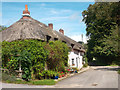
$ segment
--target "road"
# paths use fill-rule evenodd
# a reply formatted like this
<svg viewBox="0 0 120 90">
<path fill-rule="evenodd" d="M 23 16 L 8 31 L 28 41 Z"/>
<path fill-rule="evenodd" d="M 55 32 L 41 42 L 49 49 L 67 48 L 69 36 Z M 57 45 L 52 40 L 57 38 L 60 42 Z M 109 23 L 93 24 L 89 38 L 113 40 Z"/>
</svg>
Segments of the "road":
<svg viewBox="0 0 120 90">
<path fill-rule="evenodd" d="M 65 79 L 60 81 L 55 85 L 50 86 L 44 85 L 31 85 L 15 84 L 10 84 L 2 83 L 2 88 L 118 88 L 118 75 L 117 71 L 118 67 L 116 66 L 93 66 L 95 67 L 90 67 L 90 69 L 85 72 L 81 73 Z"/>
</svg>

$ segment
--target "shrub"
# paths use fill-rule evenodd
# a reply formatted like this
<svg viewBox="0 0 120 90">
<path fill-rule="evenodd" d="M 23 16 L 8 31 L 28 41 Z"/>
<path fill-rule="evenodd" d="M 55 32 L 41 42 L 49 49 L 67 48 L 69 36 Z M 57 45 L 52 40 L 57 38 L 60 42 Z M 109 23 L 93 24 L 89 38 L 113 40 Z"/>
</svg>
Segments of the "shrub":
<svg viewBox="0 0 120 90">
<path fill-rule="evenodd" d="M 56 42 L 50 41 L 49 44 L 48 43 L 45 47 L 48 51 L 49 49 L 49 54 L 47 62 L 48 68 L 52 70 L 59 71 L 63 71 L 66 65 L 67 65 L 68 59 L 68 50 L 69 52 L 68 46 L 64 43 L 63 43 L 60 41 L 54 41 Z"/>
<path fill-rule="evenodd" d="M 52 78 L 57 75 L 58 75 L 58 73 L 54 71 L 50 70 L 46 70 L 42 72 L 45 78 Z"/>
<path fill-rule="evenodd" d="M 42 79 L 43 75 L 44 77 L 43 71 L 44 73 L 44 64 L 39 62 L 37 63 L 32 67 L 33 69 L 32 74 L 33 72 L 34 77 L 37 79 Z"/>
<path fill-rule="evenodd" d="M 15 70 L 19 70 L 19 66 L 21 62 L 21 68 L 23 72 L 22 78 L 27 81 L 30 79 L 31 79 L 31 75 L 32 77 L 32 79 L 42 79 L 42 78 L 44 75 L 43 71 L 45 70 L 45 64 L 46 62 L 49 70 L 50 71 L 45 71 L 49 77 L 56 75 L 56 72 L 53 71 L 64 71 L 67 64 L 68 58 L 68 50 L 69 50 L 66 44 L 61 42 L 62 41 L 57 41 L 53 42 L 51 41 L 48 43 L 30 39 L 31 40 L 19 40 L 10 42 L 4 41 L 2 43 L 2 67 L 5 68 L 9 69 L 11 72 L 15 72 Z"/>
<path fill-rule="evenodd" d="M 19 69 L 19 64 L 20 60 L 21 62 L 22 71 L 24 72 L 22 77 L 26 80 L 30 79 L 31 77 L 31 72 L 32 70 L 33 74 L 38 75 L 38 73 L 41 73 L 37 71 L 41 71 L 43 70 L 39 70 L 41 66 L 41 62 L 43 64 L 43 68 L 45 63 L 45 62 L 48 56 L 48 53 L 44 48 L 45 43 L 37 40 L 18 40 L 20 41 L 6 42 L 7 41 L 2 42 L 2 59 L 3 65 L 2 63 L 3 68 L 7 68 L 6 67 L 9 69 L 14 71 Z"/>
<path fill-rule="evenodd" d="M 86 54 L 83 58 L 83 61 L 85 61 L 84 65 L 83 66 L 83 67 L 87 67 L 88 65 L 88 60 L 86 56 Z"/>
</svg>

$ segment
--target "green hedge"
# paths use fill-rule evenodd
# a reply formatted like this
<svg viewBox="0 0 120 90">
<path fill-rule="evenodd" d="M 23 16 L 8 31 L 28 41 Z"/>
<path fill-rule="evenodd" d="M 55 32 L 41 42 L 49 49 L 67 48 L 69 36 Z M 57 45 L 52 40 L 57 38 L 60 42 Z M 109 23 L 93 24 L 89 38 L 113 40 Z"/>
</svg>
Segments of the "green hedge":
<svg viewBox="0 0 120 90">
<path fill-rule="evenodd" d="M 9 69 L 9 70 L 11 73 L 15 71 L 15 70 L 19 70 L 19 66 L 21 62 L 21 68 L 23 72 L 22 78 L 27 81 L 32 78 L 33 79 L 42 79 L 43 75 L 44 76 L 42 72 L 45 70 L 45 67 L 47 64 L 48 70 L 57 71 L 55 72 L 64 70 L 66 64 L 67 67 L 68 53 L 68 48 L 66 44 L 61 42 L 62 41 L 58 41 L 52 42 L 52 41 L 48 43 L 36 40 L 31 40 L 31 39 L 29 40 L 19 40 L 11 42 L 7 42 L 7 41 L 2 42 L 2 67 L 5 68 Z"/>
</svg>

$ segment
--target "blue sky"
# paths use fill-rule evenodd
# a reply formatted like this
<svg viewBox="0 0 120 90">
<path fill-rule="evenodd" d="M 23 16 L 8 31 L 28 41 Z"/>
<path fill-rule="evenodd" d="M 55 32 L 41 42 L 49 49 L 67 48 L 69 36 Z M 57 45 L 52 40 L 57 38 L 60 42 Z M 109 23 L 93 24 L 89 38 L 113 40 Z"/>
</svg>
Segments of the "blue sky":
<svg viewBox="0 0 120 90">
<path fill-rule="evenodd" d="M 28 6 L 28 9 L 30 12 L 31 17 L 47 25 L 49 24 L 47 23 L 53 23 L 54 30 L 58 30 L 57 31 L 61 28 L 64 30 L 65 34 L 66 35 L 77 41 L 80 41 L 81 39 L 81 34 L 85 35 L 84 36 L 84 42 L 86 42 L 85 38 L 86 30 L 86 26 L 84 22 L 82 22 L 82 11 L 87 9 L 89 5 L 90 4 L 94 4 L 94 2 L 3 2 L 2 5 L 2 25 L 9 26 L 16 22 L 17 21 L 22 17 L 22 13 L 25 8 L 25 4 L 29 5 Z"/>
</svg>

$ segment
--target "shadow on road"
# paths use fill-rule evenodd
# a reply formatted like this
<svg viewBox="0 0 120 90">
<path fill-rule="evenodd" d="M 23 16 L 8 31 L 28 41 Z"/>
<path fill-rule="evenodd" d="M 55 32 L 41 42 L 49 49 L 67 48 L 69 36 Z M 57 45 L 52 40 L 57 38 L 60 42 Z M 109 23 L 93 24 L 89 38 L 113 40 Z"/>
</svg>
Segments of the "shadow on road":
<svg viewBox="0 0 120 90">
<path fill-rule="evenodd" d="M 120 70 L 120 67 L 111 67 L 113 68 L 109 67 L 104 67 L 106 68 L 98 68 L 93 70 L 98 70 L 111 71 L 116 71 Z"/>
</svg>

